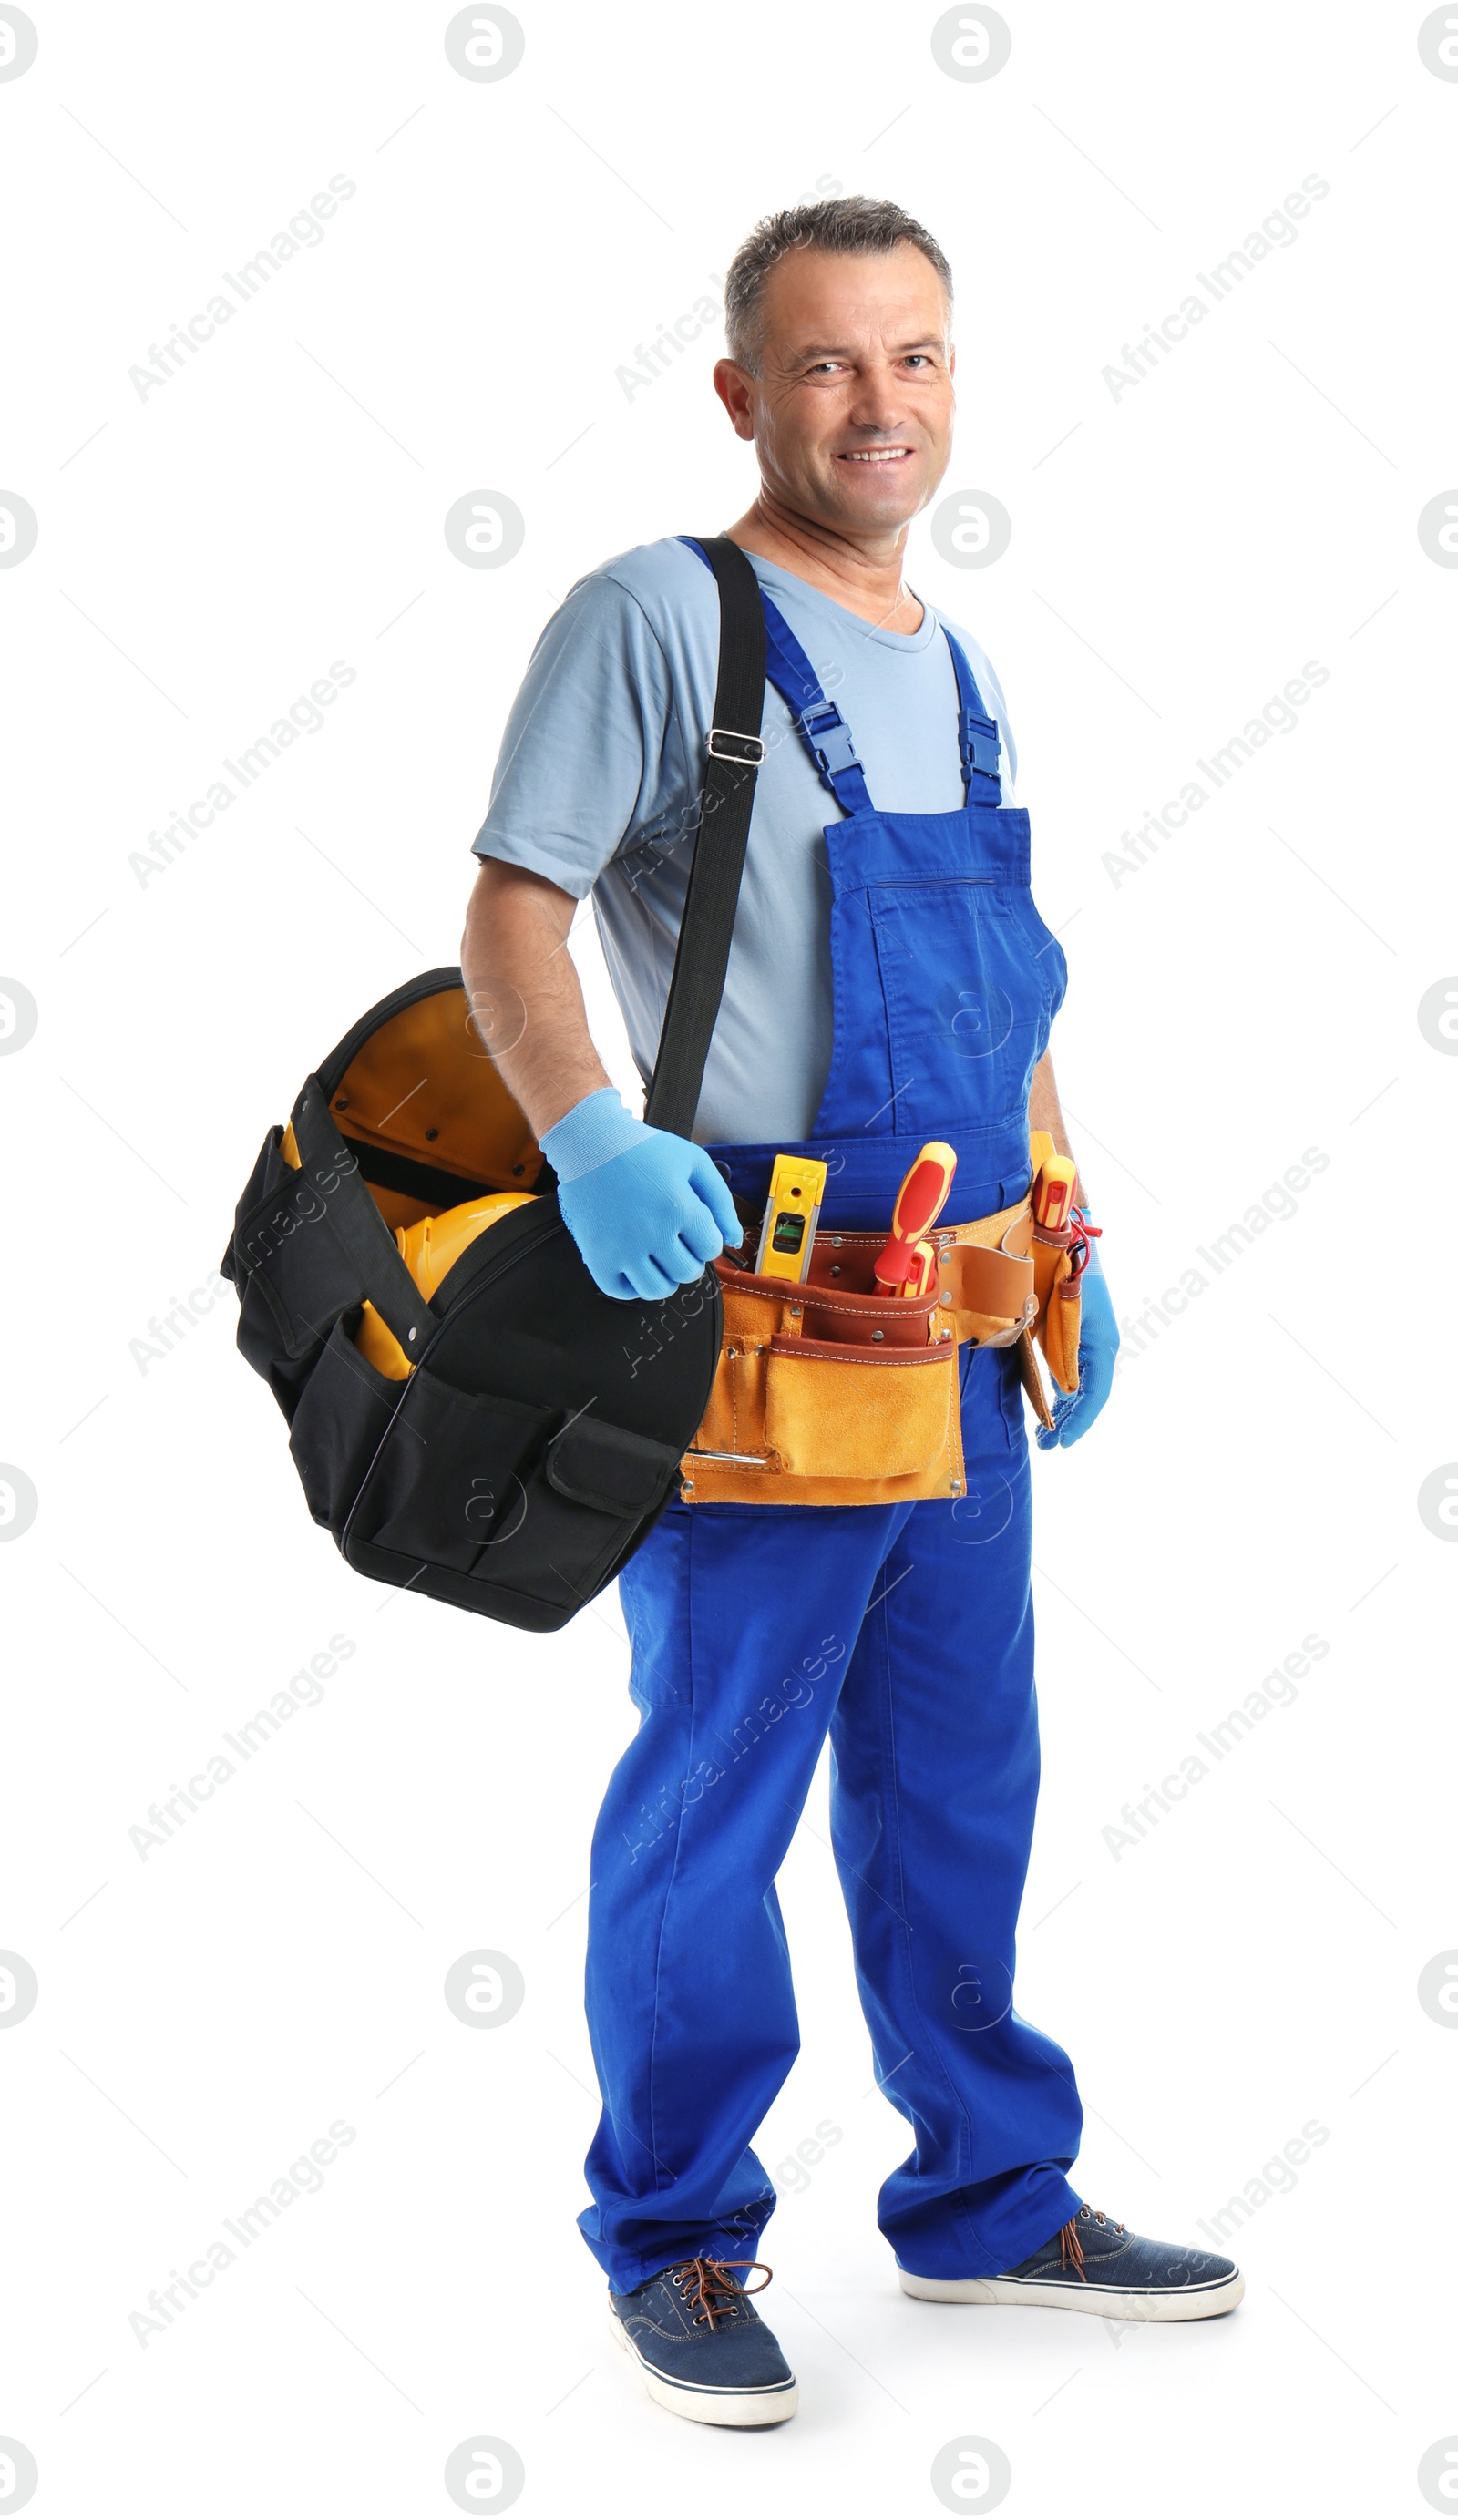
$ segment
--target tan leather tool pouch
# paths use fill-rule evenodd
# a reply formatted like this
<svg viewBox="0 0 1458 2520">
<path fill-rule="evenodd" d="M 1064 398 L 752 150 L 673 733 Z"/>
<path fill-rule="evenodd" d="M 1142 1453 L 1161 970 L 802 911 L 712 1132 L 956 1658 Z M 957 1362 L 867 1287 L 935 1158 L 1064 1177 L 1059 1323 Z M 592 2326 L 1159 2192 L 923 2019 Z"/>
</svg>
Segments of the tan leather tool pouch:
<svg viewBox="0 0 1458 2520">
<path fill-rule="evenodd" d="M 1078 1381 L 1079 1282 L 1071 1274 L 1068 1236 L 1034 1227 L 1031 1193 L 1012 1207 L 965 1225 L 934 1231 L 939 1274 L 935 1291 L 910 1301 L 877 1293 L 873 1268 L 885 1236 L 849 1233 L 818 1237 L 804 1284 L 754 1275 L 723 1259 L 714 1264 L 724 1303 L 724 1337 L 709 1404 L 693 1448 L 683 1458 L 683 1494 L 686 1501 L 794 1505 L 858 1505 L 960 1496 L 964 1491 L 958 1354 L 961 1345 L 1016 1348 L 1019 1376 L 1040 1424 L 1054 1423 L 1035 1348 L 1041 1349 L 1057 1388 L 1072 1392 Z M 1053 1142 L 1032 1140 L 1034 1171 Z"/>
<path fill-rule="evenodd" d="M 683 1493 L 688 1501 L 815 1506 L 876 1504 L 960 1496 L 964 1488 L 957 1328 L 938 1287 L 920 1299 L 889 1297 L 875 1290 L 873 1264 L 885 1236 L 845 1234 L 819 1238 L 804 1284 L 746 1273 L 724 1260 L 715 1263 L 726 1319 L 720 1364 L 703 1424 L 683 1463 Z"/>
<path fill-rule="evenodd" d="M 1078 1384 L 1078 1345 L 1081 1312 L 1081 1279 L 1072 1274 L 1070 1252 L 1071 1236 L 1067 1231 L 1057 1232 L 1033 1224 L 1029 1231 L 1037 1306 L 1035 1336 L 1058 1390 L 1070 1394 Z M 1020 1357 L 1028 1397 L 1043 1424 L 1051 1426 L 1052 1417 L 1030 1337 Z M 1029 1133 L 1029 1158 L 1032 1177 L 1030 1199 L 1036 1201 L 1042 1167 L 1056 1151 L 1052 1136 L 1040 1130 Z"/>
<path fill-rule="evenodd" d="M 1081 1315 L 1081 1280 L 1072 1275 L 1068 1234 L 1033 1227 L 1032 1253 L 1038 1304 L 1035 1333 L 1056 1385 L 1067 1394 L 1076 1389 L 1079 1377 L 1078 1345 Z"/>
<path fill-rule="evenodd" d="M 937 1236 L 942 1299 L 951 1306 L 958 1337 L 974 1345 L 1016 1347 L 1019 1374 L 1029 1404 L 1040 1423 L 1051 1429 L 1053 1418 L 1033 1341 L 1043 1342 L 1047 1304 L 1053 1284 L 1055 1255 L 1046 1250 L 1033 1221 L 1031 1195 L 1011 1208 Z M 1072 1326 L 1072 1353 L 1076 1361 L 1076 1301 Z M 1056 1255 L 1068 1272 L 1067 1244 Z"/>
</svg>

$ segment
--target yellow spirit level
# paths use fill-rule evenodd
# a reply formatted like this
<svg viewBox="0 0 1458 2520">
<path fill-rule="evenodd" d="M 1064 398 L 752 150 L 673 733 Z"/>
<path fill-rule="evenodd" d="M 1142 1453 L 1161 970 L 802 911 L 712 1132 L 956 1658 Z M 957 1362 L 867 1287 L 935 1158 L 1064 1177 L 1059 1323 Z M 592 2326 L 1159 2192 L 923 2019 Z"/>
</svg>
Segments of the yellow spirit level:
<svg viewBox="0 0 1458 2520">
<path fill-rule="evenodd" d="M 755 1265 L 756 1274 L 802 1282 L 806 1276 L 827 1175 L 827 1163 L 778 1154 L 774 1162 L 768 1198 Z"/>
</svg>

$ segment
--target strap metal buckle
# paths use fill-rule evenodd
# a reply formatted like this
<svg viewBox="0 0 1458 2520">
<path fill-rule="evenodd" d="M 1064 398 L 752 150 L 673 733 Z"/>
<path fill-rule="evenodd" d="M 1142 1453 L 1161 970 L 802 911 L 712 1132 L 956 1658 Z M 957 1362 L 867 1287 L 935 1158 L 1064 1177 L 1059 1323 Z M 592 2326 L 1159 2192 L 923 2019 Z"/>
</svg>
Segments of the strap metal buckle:
<svg viewBox="0 0 1458 2520">
<path fill-rule="evenodd" d="M 760 767 L 767 755 L 764 739 L 735 730 L 711 727 L 708 733 L 707 749 L 711 757 L 749 766 Z M 724 749 L 727 744 L 747 747 L 738 751 Z"/>
</svg>

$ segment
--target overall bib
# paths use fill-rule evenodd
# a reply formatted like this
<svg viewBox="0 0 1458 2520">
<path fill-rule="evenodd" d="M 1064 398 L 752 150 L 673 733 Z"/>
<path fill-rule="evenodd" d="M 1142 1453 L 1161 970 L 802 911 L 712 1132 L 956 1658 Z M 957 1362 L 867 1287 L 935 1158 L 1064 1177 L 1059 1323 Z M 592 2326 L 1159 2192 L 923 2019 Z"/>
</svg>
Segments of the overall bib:
<svg viewBox="0 0 1458 2520">
<path fill-rule="evenodd" d="M 1029 1482 L 1023 1397 L 1013 1351 L 966 1348 L 961 1358 L 966 1494 L 950 1500 L 857 1508 L 673 1504 L 619 1578 L 640 1728 L 613 1774 L 595 1833 L 585 1997 L 604 2111 L 585 2168 L 594 2200 L 579 2228 L 617 2292 L 687 2257 L 751 2258 L 776 2195 L 751 2141 L 798 2051 L 797 2017 L 775 1882 L 829 1733 L 832 1835 L 879 2086 L 913 2127 L 915 2149 L 882 2186 L 878 2219 L 902 2267 L 932 2277 L 999 2274 L 1032 2253 L 1078 2208 L 1069 2182 L 1082 2115 L 1068 2056 L 1013 2009 L 1015 1933 L 1035 1811 L 1039 1765 L 1029 1580 Z M 937 815 L 877 812 L 850 733 L 767 594 L 768 670 L 843 816 L 823 832 L 833 882 L 834 1050 L 812 1139 L 798 1146 L 720 1145 L 710 1149 L 735 1192 L 762 1199 L 777 1150 L 828 1163 L 820 1231 L 884 1228 L 909 1163 L 928 1138 L 947 1140 L 959 1160 L 944 1225 L 1007 1208 L 1028 1191 L 1027 1090 L 1067 982 L 1064 956 L 1030 899 L 1027 813 L 1000 805 L 999 738 L 952 636 L 965 805 Z"/>
</svg>

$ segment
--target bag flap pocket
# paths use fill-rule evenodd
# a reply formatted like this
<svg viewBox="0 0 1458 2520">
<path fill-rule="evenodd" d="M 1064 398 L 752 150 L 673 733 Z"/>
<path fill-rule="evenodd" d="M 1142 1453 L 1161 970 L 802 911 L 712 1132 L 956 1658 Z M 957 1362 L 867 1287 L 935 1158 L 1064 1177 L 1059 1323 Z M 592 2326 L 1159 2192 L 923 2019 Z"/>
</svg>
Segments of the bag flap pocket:
<svg viewBox="0 0 1458 2520">
<path fill-rule="evenodd" d="M 517 1402 L 460 1390 L 421 1366 L 405 1386 L 391 1421 L 389 1437 L 373 1462 L 351 1518 L 359 1538 L 426 1563 L 469 1572 L 483 1545 L 496 1545 L 518 1528 L 528 1508 L 523 1466 L 552 1422 L 551 1413 Z"/>
<path fill-rule="evenodd" d="M 548 1480 L 562 1497 L 617 1517 L 639 1517 L 656 1508 L 682 1460 L 680 1451 L 583 1415 L 573 1419 L 548 1448 L 545 1463 Z"/>
</svg>

